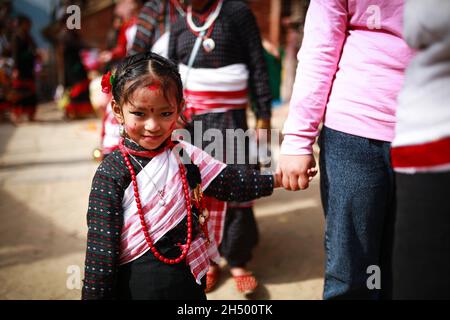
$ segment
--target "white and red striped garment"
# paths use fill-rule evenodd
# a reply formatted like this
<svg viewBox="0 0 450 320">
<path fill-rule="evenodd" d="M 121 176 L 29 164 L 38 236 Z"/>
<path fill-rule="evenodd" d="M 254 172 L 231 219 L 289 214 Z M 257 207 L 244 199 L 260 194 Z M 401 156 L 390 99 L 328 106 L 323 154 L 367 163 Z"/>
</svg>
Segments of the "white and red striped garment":
<svg viewBox="0 0 450 320">
<path fill-rule="evenodd" d="M 186 216 L 187 212 L 177 158 L 174 152 L 168 150 L 152 159 L 136 176 L 143 210 L 147 227 L 151 238 L 154 244 L 169 231 L 175 227 Z M 209 267 L 209 259 L 219 263 L 218 245 L 223 229 L 226 205 L 217 201 L 211 201 L 209 206 L 211 218 L 208 223 L 211 244 L 207 245 L 205 239 L 199 236 L 193 240 L 186 259 L 198 284 L 206 273 Z M 133 185 L 130 183 L 125 192 L 122 204 L 124 211 L 124 222 L 121 234 L 121 239 L 119 263 L 123 265 L 140 257 L 149 250 L 141 226 L 134 195 Z M 179 145 L 185 150 L 192 160 L 199 168 L 202 180 L 202 187 L 204 191 L 226 166 L 226 165 L 216 160 L 200 149 L 188 143 L 180 142 Z M 165 207 L 158 204 L 160 199 L 153 184 L 154 183 L 160 191 L 165 184 Z M 153 178 L 153 183 L 149 178 Z"/>
<path fill-rule="evenodd" d="M 105 113 L 103 120 L 102 137 L 102 150 L 103 154 L 108 154 L 118 148 L 120 137 L 120 126 L 113 113 L 112 109 L 111 102 L 109 102 L 106 108 Z"/>
<path fill-rule="evenodd" d="M 188 66 L 180 63 L 179 69 L 182 80 L 185 84 L 184 93 L 187 105 L 186 112 L 188 117 L 200 114 L 224 112 L 226 111 L 246 108 L 248 101 L 248 84 L 249 72 L 245 64 L 235 64 L 219 68 L 212 69 L 206 68 L 192 68 L 189 70 Z"/>
<path fill-rule="evenodd" d="M 445 137 L 447 138 L 438 139 L 434 141 L 425 142 L 420 144 L 404 145 L 405 146 L 394 145 L 391 150 L 392 164 L 396 172 L 411 174 L 419 172 L 439 172 L 450 171 L 450 137 Z"/>
<path fill-rule="evenodd" d="M 450 39 L 449 35 L 450 25 L 450 1 L 435 0 L 431 1 L 410 0 L 405 3 L 403 37 L 411 48 L 417 50 L 406 71 L 404 85 L 398 97 L 397 121 L 396 125 L 395 138 L 392 143 L 392 163 L 395 171 L 406 174 L 433 172 L 450 172 Z M 434 9 L 439 6 L 439 10 Z"/>
</svg>

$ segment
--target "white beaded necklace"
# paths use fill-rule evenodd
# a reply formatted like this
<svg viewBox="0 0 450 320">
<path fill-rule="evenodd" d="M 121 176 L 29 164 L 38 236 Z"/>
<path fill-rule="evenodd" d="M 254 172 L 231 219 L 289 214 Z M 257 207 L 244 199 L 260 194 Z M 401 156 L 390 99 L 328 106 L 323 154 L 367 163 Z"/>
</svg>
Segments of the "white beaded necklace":
<svg viewBox="0 0 450 320">
<path fill-rule="evenodd" d="M 218 17 L 221 10 L 223 4 L 223 0 L 220 0 L 218 5 L 214 11 L 208 17 L 204 25 L 202 26 L 196 26 L 192 18 L 192 5 L 189 5 L 187 9 L 187 22 L 192 30 L 199 33 L 204 31 L 210 28 L 213 23 L 217 18 Z"/>
</svg>

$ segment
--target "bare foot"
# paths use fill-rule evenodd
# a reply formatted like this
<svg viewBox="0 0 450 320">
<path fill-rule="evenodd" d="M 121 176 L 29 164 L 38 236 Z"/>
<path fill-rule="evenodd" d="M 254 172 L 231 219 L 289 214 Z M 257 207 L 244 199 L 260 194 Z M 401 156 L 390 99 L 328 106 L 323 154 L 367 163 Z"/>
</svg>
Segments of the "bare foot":
<svg viewBox="0 0 450 320">
<path fill-rule="evenodd" d="M 244 268 L 240 267 L 232 267 L 234 268 L 230 268 L 230 272 L 232 276 L 239 276 L 252 274 L 253 273 Z"/>
</svg>

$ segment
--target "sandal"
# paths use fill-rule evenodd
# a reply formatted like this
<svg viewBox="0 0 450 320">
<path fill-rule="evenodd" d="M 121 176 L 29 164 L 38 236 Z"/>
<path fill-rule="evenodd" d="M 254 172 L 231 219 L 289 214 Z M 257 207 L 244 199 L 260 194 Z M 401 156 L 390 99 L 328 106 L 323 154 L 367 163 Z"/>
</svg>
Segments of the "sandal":
<svg viewBox="0 0 450 320">
<path fill-rule="evenodd" d="M 236 276 L 232 276 L 235 281 L 237 290 L 241 293 L 246 295 L 254 292 L 258 285 L 256 278 L 251 273 L 249 274 L 242 275 Z"/>
<path fill-rule="evenodd" d="M 218 281 L 220 276 L 221 270 L 218 266 L 213 267 L 215 268 L 210 268 L 206 274 L 206 286 L 204 290 L 205 293 L 207 293 L 213 290 L 215 287 Z"/>
</svg>

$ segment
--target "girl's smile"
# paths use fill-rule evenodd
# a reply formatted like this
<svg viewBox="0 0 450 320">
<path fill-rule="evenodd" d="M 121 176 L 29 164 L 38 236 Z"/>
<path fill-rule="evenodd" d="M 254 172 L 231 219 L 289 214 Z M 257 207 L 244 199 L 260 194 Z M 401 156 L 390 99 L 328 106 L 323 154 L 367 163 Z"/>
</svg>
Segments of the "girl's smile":
<svg viewBox="0 0 450 320">
<path fill-rule="evenodd" d="M 170 138 L 172 132 L 175 127 L 178 116 L 176 102 L 171 100 L 172 104 L 167 100 L 160 89 L 152 89 L 146 86 L 137 89 L 132 95 L 130 101 L 124 104 L 120 113 L 121 114 L 117 114 L 119 122 L 124 124 L 127 135 L 138 144 L 144 148 L 150 150 L 158 148 L 166 139 Z M 113 104 L 113 110 L 121 109 L 115 101 Z"/>
</svg>

